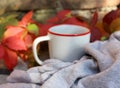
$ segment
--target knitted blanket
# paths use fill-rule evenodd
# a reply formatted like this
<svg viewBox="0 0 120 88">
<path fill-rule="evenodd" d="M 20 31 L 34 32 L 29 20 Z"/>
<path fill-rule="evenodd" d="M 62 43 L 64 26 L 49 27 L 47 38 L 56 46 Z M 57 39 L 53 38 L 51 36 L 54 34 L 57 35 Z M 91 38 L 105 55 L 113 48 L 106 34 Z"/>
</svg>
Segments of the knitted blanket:
<svg viewBox="0 0 120 88">
<path fill-rule="evenodd" d="M 120 88 L 120 33 L 119 31 L 114 33 L 113 33 L 108 40 L 104 41 L 98 41 L 91 43 L 90 43 L 85 47 L 86 55 L 85 55 L 79 60 L 77 60 L 73 62 L 63 62 L 59 60 L 55 59 L 51 59 L 45 60 L 42 66 L 33 67 L 27 70 L 28 71 L 20 70 L 14 70 L 7 78 L 7 83 L 3 84 L 0 85 L 0 88 Z"/>
</svg>

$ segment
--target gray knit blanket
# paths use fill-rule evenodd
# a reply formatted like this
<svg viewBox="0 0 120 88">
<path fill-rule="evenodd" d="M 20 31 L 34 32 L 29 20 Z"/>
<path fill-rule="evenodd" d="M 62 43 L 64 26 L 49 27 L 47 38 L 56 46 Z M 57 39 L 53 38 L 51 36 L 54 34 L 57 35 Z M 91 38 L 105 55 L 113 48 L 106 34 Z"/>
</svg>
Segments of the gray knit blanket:
<svg viewBox="0 0 120 88">
<path fill-rule="evenodd" d="M 0 88 L 120 88 L 120 32 L 116 32 L 112 34 L 108 40 L 104 41 L 97 41 L 89 44 L 85 46 L 86 54 L 79 60 L 77 60 L 73 62 L 63 62 L 59 60 L 55 59 L 53 59 L 45 60 L 42 66 L 39 66 L 31 68 L 26 71 L 22 70 L 14 70 L 7 78 L 7 83 L 3 84 L 0 85 Z"/>
</svg>

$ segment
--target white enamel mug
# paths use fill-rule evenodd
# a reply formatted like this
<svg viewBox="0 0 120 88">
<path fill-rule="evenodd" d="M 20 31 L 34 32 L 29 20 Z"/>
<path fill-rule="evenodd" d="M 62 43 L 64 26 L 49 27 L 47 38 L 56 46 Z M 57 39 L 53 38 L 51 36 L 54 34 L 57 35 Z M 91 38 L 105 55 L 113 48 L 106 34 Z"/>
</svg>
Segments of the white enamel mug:
<svg viewBox="0 0 120 88">
<path fill-rule="evenodd" d="M 63 24 L 61 25 L 59 25 L 51 27 L 48 31 L 48 35 L 46 36 L 42 36 L 35 39 L 33 43 L 33 54 L 36 61 L 39 65 L 42 65 L 43 61 L 40 61 L 42 60 L 38 57 L 37 50 L 37 46 L 40 42 L 47 41 L 48 41 L 49 51 L 50 58 L 58 59 L 63 61 L 72 62 L 72 61 L 80 59 L 85 53 L 84 48 L 86 44 L 90 42 L 90 36 L 91 34 L 89 29 L 85 27 L 75 25 Z"/>
</svg>

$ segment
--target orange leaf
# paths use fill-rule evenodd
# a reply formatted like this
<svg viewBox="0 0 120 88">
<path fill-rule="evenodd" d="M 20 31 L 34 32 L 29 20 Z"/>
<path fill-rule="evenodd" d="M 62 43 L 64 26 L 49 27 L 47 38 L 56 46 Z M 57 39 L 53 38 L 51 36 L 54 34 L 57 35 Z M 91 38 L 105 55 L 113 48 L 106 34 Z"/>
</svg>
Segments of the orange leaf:
<svg viewBox="0 0 120 88">
<path fill-rule="evenodd" d="M 31 20 L 33 15 L 33 11 L 31 11 L 29 12 L 23 16 L 22 20 L 19 22 L 19 26 L 26 27 L 27 25 Z"/>
<path fill-rule="evenodd" d="M 5 39 L 12 36 L 17 36 L 15 35 L 19 36 L 20 34 L 20 37 L 23 31 L 24 33 L 25 29 L 24 28 L 17 26 L 9 26 L 5 32 L 4 33 L 4 39 Z"/>
</svg>

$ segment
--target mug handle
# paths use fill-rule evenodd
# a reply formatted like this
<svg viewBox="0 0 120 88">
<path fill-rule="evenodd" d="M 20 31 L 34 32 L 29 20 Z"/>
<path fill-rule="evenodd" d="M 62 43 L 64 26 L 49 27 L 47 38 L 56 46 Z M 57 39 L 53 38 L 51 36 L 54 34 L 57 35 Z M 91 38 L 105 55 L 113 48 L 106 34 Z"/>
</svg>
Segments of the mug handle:
<svg viewBox="0 0 120 88">
<path fill-rule="evenodd" d="M 46 36 L 44 36 L 36 38 L 33 42 L 33 47 L 32 45 L 33 50 L 33 54 L 36 61 L 39 65 L 42 65 L 43 63 L 42 59 L 41 61 L 39 57 L 38 58 L 37 50 L 37 46 L 40 42 L 44 41 L 48 41 L 50 39 L 48 35 Z"/>
</svg>

